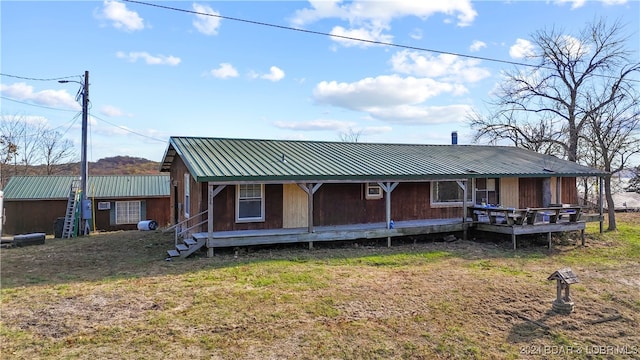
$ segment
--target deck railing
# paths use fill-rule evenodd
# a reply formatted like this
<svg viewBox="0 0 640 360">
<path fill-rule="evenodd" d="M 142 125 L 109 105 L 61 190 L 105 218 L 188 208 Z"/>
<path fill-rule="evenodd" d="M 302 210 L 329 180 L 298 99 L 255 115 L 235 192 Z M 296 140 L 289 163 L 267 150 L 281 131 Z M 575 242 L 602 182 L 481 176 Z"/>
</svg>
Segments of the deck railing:
<svg viewBox="0 0 640 360">
<path fill-rule="evenodd" d="M 197 214 L 175 224 L 163 230 L 167 232 L 174 230 L 174 245 L 178 246 L 178 240 L 182 238 L 182 239 L 194 229 L 208 222 L 207 220 L 203 220 L 191 225 L 189 225 L 191 221 L 195 221 L 199 217 L 208 213 L 208 209 Z"/>
</svg>

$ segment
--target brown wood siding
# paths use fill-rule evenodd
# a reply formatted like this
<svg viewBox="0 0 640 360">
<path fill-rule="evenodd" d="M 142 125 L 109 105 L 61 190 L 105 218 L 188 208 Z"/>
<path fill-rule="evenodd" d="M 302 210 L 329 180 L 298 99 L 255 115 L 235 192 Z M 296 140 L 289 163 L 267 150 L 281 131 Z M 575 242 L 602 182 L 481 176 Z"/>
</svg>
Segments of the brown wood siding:
<svg viewBox="0 0 640 360">
<path fill-rule="evenodd" d="M 3 233 L 9 235 L 32 233 L 39 233 L 54 234 L 54 228 L 56 220 L 65 216 L 67 203 L 67 200 L 42 200 L 40 201 L 6 201 L 4 202 L 7 219 L 3 229 Z M 110 210 L 97 210 L 97 202 L 134 201 L 140 200 L 145 201 L 146 215 L 146 220 L 153 220 L 157 221 L 159 226 L 166 226 L 170 221 L 170 201 L 168 197 L 165 198 L 154 198 L 146 199 L 142 198 L 130 199 L 94 199 L 95 213 L 94 211 L 96 231 L 137 230 L 137 224 L 132 224 L 114 225 L 110 224 Z M 93 227 L 93 220 L 91 220 L 91 227 Z"/>
<path fill-rule="evenodd" d="M 283 190 L 282 185 L 276 184 L 265 185 L 265 221 L 261 222 L 236 223 L 235 219 L 236 189 L 236 185 L 227 185 L 214 199 L 214 231 L 245 230 L 282 228 L 283 201 Z"/>
<path fill-rule="evenodd" d="M 31 233 L 39 233 L 54 234 L 54 223 L 58 217 L 64 217 L 66 212 L 67 200 L 18 201 L 5 201 L 4 202 L 6 221 L 3 227 L 3 235 L 11 235 Z"/>
<path fill-rule="evenodd" d="M 350 224 L 382 222 L 386 221 L 386 198 L 371 200 L 364 199 L 364 184 L 325 184 L 314 194 L 314 225 L 318 226 Z M 425 219 L 462 217 L 462 207 L 430 207 L 430 183 L 400 183 L 391 194 L 391 218 L 395 221 Z"/>
<path fill-rule="evenodd" d="M 569 204 L 574 204 L 574 205 L 578 204 L 578 196 L 576 178 L 574 177 L 568 177 L 562 178 L 561 185 L 561 189 L 562 193 L 561 197 L 562 199 L 562 203 Z"/>
<path fill-rule="evenodd" d="M 536 207 L 542 207 L 542 194 L 543 178 L 519 178 L 519 208 Z"/>
</svg>

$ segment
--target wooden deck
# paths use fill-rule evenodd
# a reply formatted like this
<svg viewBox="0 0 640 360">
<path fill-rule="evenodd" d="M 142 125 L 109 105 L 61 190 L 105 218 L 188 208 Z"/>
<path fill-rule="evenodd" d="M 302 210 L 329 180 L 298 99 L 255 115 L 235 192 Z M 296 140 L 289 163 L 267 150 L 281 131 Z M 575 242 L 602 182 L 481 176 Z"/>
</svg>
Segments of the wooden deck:
<svg viewBox="0 0 640 360">
<path fill-rule="evenodd" d="M 514 251 L 517 247 L 517 236 L 528 234 L 547 234 L 551 245 L 551 233 L 574 231 L 580 231 L 583 245 L 584 245 L 584 231 L 586 227 L 586 221 L 571 221 L 567 219 L 559 220 L 555 223 L 547 222 L 537 222 L 533 224 L 493 223 L 489 221 L 473 221 L 470 217 L 465 223 L 458 217 L 453 219 L 438 219 L 407 221 L 397 221 L 392 229 L 387 229 L 385 223 L 355 224 L 331 226 L 318 226 L 314 227 L 315 232 L 309 233 L 307 228 L 223 231 L 214 231 L 212 239 L 207 239 L 208 233 L 204 232 L 192 234 L 195 240 L 206 240 L 206 245 L 208 249 L 230 247 L 308 242 L 311 248 L 314 242 L 335 241 L 345 241 L 363 239 L 380 239 L 387 238 L 389 247 L 391 245 L 391 238 L 396 237 L 435 234 L 443 234 L 457 232 L 478 231 L 511 235 Z"/>
<path fill-rule="evenodd" d="M 355 224 L 349 225 L 325 226 L 318 226 L 314 227 L 315 232 L 309 233 L 306 228 L 253 230 L 223 231 L 213 232 L 213 238 L 206 243 L 208 248 L 290 243 L 309 242 L 332 241 L 387 238 L 389 247 L 391 237 L 457 232 L 464 231 L 467 225 L 459 218 L 454 219 L 441 219 L 406 221 L 399 221 L 394 223 L 394 228 L 386 229 L 386 223 Z M 206 239 L 209 234 L 205 233 L 197 233 L 192 236 L 196 239 Z"/>
<path fill-rule="evenodd" d="M 576 221 L 572 222 L 568 221 L 559 221 L 555 223 L 547 223 L 525 224 L 520 225 L 494 224 L 486 222 L 479 222 L 474 224 L 473 228 L 477 230 L 482 231 L 505 234 L 511 235 L 514 251 L 517 247 L 517 235 L 532 234 L 547 234 L 550 248 L 551 246 L 551 237 L 552 233 L 573 231 L 580 231 L 583 246 L 585 241 L 584 232 L 587 224 L 583 221 Z"/>
</svg>

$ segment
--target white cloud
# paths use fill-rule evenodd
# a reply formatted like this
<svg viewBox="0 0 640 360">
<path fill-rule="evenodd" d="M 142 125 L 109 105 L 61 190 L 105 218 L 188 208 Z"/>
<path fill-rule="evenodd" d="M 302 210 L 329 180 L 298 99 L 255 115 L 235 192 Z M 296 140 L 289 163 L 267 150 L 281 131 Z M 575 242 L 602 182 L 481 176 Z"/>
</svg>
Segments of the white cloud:
<svg viewBox="0 0 640 360">
<path fill-rule="evenodd" d="M 5 96 L 16 100 L 29 101 L 39 105 L 54 107 L 66 108 L 80 111 L 82 106 L 75 100 L 74 96 L 70 95 L 66 90 L 45 90 L 34 92 L 33 87 L 22 82 L 20 83 L 15 83 L 10 85 L 0 84 L 0 92 Z"/>
<path fill-rule="evenodd" d="M 471 24 L 477 15 L 469 0 L 451 1 L 419 1 L 411 0 L 377 1 L 358 0 L 350 2 L 344 2 L 340 0 L 310 0 L 311 7 L 297 11 L 291 21 L 295 26 L 303 26 L 327 18 L 337 18 L 348 20 L 350 24 L 365 23 L 375 23 L 388 24 L 392 19 L 408 16 L 415 16 L 424 19 L 432 15 L 439 13 L 456 17 L 458 26 L 467 26 Z"/>
<path fill-rule="evenodd" d="M 112 117 L 132 116 L 130 115 L 132 114 L 126 114 L 125 112 L 118 108 L 114 106 L 110 105 L 105 105 L 100 108 L 100 113 L 107 116 Z"/>
<path fill-rule="evenodd" d="M 153 65 L 167 65 L 174 66 L 178 65 L 181 61 L 179 57 L 159 55 L 153 56 L 146 52 L 133 52 L 125 53 L 121 51 L 116 53 L 116 57 L 127 60 L 131 62 L 137 62 L 138 58 L 144 60 L 146 64 Z"/>
<path fill-rule="evenodd" d="M 227 63 L 221 63 L 219 68 L 211 70 L 210 72 L 214 77 L 223 79 L 235 77 L 239 76 L 238 72 L 231 64 Z"/>
<path fill-rule="evenodd" d="M 405 50 L 393 54 L 391 61 L 393 70 L 400 73 L 422 77 L 429 77 L 440 78 L 447 81 L 464 82 L 470 83 L 479 81 L 490 76 L 490 72 L 486 69 L 478 66 L 480 61 L 476 59 L 465 59 L 456 55 L 442 54 L 437 56 L 427 55 L 423 53 Z"/>
<path fill-rule="evenodd" d="M 374 78 L 366 78 L 354 83 L 339 83 L 335 81 L 328 82 L 324 81 L 317 85 L 313 93 L 315 100 L 320 103 L 361 111 L 375 107 L 397 106 L 407 104 L 417 104 L 443 93 L 452 93 L 461 91 L 456 86 L 426 78 L 404 77 L 396 75 L 380 76 Z"/>
<path fill-rule="evenodd" d="M 414 29 L 409 35 L 412 39 L 417 40 L 421 40 L 423 37 L 423 33 L 422 29 Z"/>
<path fill-rule="evenodd" d="M 584 6 L 587 0 L 556 0 L 553 2 L 557 5 L 561 5 L 560 6 L 568 3 L 571 4 L 571 8 L 572 10 L 580 8 Z M 621 5 L 625 4 L 629 1 L 627 0 L 599 0 L 606 6 L 610 6 Z"/>
<path fill-rule="evenodd" d="M 274 126 L 281 129 L 284 129 L 300 131 L 343 131 L 352 127 L 355 125 L 353 122 L 348 122 L 336 120 L 322 119 L 318 119 L 316 120 L 305 121 L 295 122 L 290 122 L 278 121 L 274 122 Z"/>
<path fill-rule="evenodd" d="M 459 104 L 460 105 L 440 106 L 424 106 L 402 105 L 393 107 L 381 108 L 370 108 L 368 111 L 373 117 L 391 123 L 396 123 L 406 125 L 424 125 L 441 124 L 458 123 L 466 121 L 466 117 L 471 110 L 471 106 Z"/>
<path fill-rule="evenodd" d="M 260 77 L 263 79 L 269 80 L 275 82 L 282 80 L 285 76 L 285 75 L 284 71 L 279 68 L 275 66 L 271 66 L 270 71 L 268 74 L 261 75 Z"/>
<path fill-rule="evenodd" d="M 193 3 L 193 10 L 202 14 L 196 14 L 195 17 L 196 17 L 193 21 L 193 26 L 200 32 L 206 35 L 217 35 L 217 31 L 220 25 L 221 18 L 219 17 L 220 13 L 213 10 L 210 6 Z M 210 14 L 208 15 L 201 15 L 203 14 Z M 209 16 L 211 15 L 217 15 L 215 16 Z"/>
<path fill-rule="evenodd" d="M 534 45 L 530 41 L 523 39 L 517 39 L 515 44 L 510 47 L 509 54 L 512 58 L 520 59 L 534 54 Z"/>
<path fill-rule="evenodd" d="M 349 27 L 337 26 L 332 30 L 332 34 L 383 42 L 388 42 L 392 41 L 392 36 L 382 32 L 390 30 L 390 25 L 393 20 L 409 16 L 413 16 L 425 19 L 435 14 L 444 14 L 451 17 L 455 17 L 458 26 L 470 26 L 477 14 L 472 5 L 470 0 L 448 1 L 421 1 L 411 0 L 377 1 L 358 0 L 347 2 L 340 0 L 309 0 L 310 7 L 296 11 L 291 20 L 291 25 L 301 27 L 324 19 L 333 18 L 340 19 L 348 23 Z M 351 46 L 355 45 L 353 41 L 337 38 L 331 38 L 345 46 Z M 361 43 L 360 46 L 369 46 L 372 44 Z"/>
<path fill-rule="evenodd" d="M 367 47 L 375 45 L 376 42 L 388 43 L 392 43 L 393 39 L 393 35 L 386 35 L 381 32 L 389 29 L 380 27 L 376 28 L 365 28 L 365 27 L 354 29 L 346 29 L 340 26 L 336 26 L 331 30 L 332 39 L 346 47 L 356 46 L 363 47 Z M 348 38 L 359 39 L 357 40 L 352 40 Z M 358 41 L 360 40 L 366 40 L 364 41 Z"/>
<path fill-rule="evenodd" d="M 429 107 L 422 105 L 428 99 L 444 93 L 456 95 L 463 94 L 467 90 L 459 85 L 440 82 L 427 78 L 401 77 L 396 75 L 364 79 L 354 83 L 322 82 L 318 84 L 314 90 L 314 99 L 319 103 L 367 113 L 373 118 L 389 122 L 409 124 L 427 124 L 464 121 L 464 115 L 470 108 L 466 105 L 456 105 L 444 107 Z"/>
<path fill-rule="evenodd" d="M 482 49 L 487 47 L 487 44 L 484 42 L 483 41 L 475 40 L 471 45 L 469 49 L 472 52 L 476 52 Z"/>
<path fill-rule="evenodd" d="M 141 30 L 145 28 L 144 20 L 134 11 L 128 10 L 125 4 L 121 2 L 112 0 L 104 0 L 103 5 L 102 12 L 96 16 L 108 20 L 112 23 L 112 26 L 120 30 L 131 31 Z"/>
</svg>

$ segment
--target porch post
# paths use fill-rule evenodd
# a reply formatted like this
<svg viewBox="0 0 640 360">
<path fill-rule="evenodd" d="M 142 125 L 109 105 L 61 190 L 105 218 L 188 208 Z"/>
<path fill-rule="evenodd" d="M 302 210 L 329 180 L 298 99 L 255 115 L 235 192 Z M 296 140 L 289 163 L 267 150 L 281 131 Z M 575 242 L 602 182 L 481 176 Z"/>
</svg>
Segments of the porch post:
<svg viewBox="0 0 640 360">
<path fill-rule="evenodd" d="M 467 191 L 467 186 L 468 180 L 463 181 L 459 180 L 455 181 L 461 189 L 462 187 L 463 193 L 463 213 L 462 217 L 463 227 L 463 239 L 467 241 L 467 226 L 466 222 L 467 218 L 467 198 L 468 194 Z"/>
<path fill-rule="evenodd" d="M 207 220 L 207 257 L 214 257 L 214 248 L 209 246 L 211 244 L 213 237 L 213 223 L 214 219 L 213 212 L 213 201 L 215 196 L 214 193 L 214 184 L 210 182 L 208 184 L 208 199 L 207 206 L 208 210 L 207 215 L 208 219 Z"/>
<path fill-rule="evenodd" d="M 300 184 L 302 183 L 296 183 L 300 188 L 307 193 L 308 197 L 308 233 L 314 233 L 313 218 L 313 196 L 315 192 L 319 189 L 322 183 L 316 183 L 315 185 L 312 183 Z M 311 240 L 309 243 L 309 249 L 313 249 L 313 243 Z"/>
<path fill-rule="evenodd" d="M 214 257 L 214 249 L 211 245 L 213 240 L 214 222 L 214 200 L 215 196 L 219 194 L 227 185 L 222 185 L 215 187 L 215 184 L 209 181 L 208 186 L 207 214 L 207 257 Z"/>
<path fill-rule="evenodd" d="M 384 183 L 378 182 L 378 185 L 385 191 L 386 197 L 385 195 L 386 217 L 386 228 L 391 230 L 391 194 L 393 190 L 398 186 L 398 182 L 393 183 L 388 182 Z M 391 238 L 389 235 L 387 238 L 387 246 L 391 248 Z"/>
</svg>

